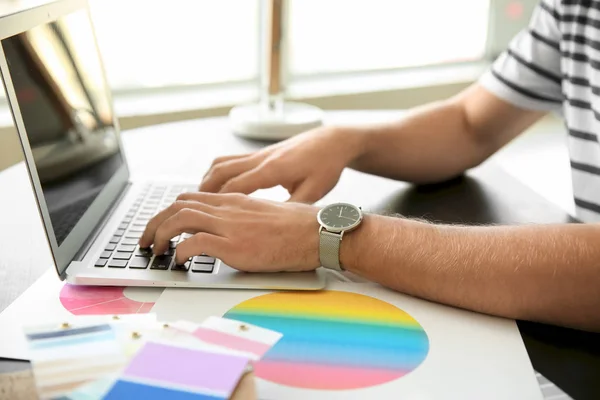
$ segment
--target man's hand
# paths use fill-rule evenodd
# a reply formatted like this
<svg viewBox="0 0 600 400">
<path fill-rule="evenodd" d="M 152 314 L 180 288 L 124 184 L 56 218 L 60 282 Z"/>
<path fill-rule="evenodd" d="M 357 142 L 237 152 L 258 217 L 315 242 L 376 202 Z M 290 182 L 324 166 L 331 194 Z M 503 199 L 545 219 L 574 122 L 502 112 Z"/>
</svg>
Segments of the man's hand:
<svg viewBox="0 0 600 400">
<path fill-rule="evenodd" d="M 287 189 L 290 194 L 290 201 L 312 203 L 326 195 L 337 183 L 344 168 L 361 154 L 362 138 L 351 130 L 345 130 L 328 127 L 320 127 L 252 154 L 221 157 L 215 160 L 200 186 L 199 191 L 217 193 L 239 193 L 250 194 L 260 189 L 266 189 L 280 185 Z"/>
<path fill-rule="evenodd" d="M 193 256 L 204 253 L 222 260 L 227 264 L 240 270 L 253 272 L 300 271 L 312 270 L 319 267 L 317 208 L 308 205 L 296 203 L 282 203 L 256 199 L 240 194 L 189 193 L 180 195 L 177 201 L 154 217 L 149 223 L 140 241 L 140 247 L 148 247 L 152 245 L 154 254 L 162 254 L 167 250 L 170 239 L 183 233 L 193 234 L 192 237 L 178 244 L 176 251 L 176 263 L 183 263 Z"/>
</svg>

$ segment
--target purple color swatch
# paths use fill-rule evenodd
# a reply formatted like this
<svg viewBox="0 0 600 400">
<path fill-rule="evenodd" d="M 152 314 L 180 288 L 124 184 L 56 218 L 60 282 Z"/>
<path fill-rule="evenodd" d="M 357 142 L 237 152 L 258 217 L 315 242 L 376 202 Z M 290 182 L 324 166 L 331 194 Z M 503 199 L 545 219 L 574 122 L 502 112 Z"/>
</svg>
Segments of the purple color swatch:
<svg viewBox="0 0 600 400">
<path fill-rule="evenodd" d="M 169 387 L 173 385 L 181 385 L 196 389 L 232 393 L 243 373 L 248 362 L 248 358 L 235 355 L 213 353 L 201 350 L 189 349 L 149 342 L 139 351 L 123 373 L 122 378 L 142 379 L 151 381 L 158 386 Z"/>
</svg>

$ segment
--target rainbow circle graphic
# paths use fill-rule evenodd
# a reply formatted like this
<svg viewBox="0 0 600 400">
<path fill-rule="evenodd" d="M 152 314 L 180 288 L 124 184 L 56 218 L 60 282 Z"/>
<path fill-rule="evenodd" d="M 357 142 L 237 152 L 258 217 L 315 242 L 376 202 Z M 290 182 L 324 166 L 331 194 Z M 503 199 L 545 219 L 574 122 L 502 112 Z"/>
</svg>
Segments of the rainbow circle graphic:
<svg viewBox="0 0 600 400">
<path fill-rule="evenodd" d="M 426 332 L 416 320 L 404 311 L 384 301 L 365 295 L 340 291 L 323 291 L 319 292 L 285 292 L 262 295 L 240 303 L 223 316 L 281 332 L 284 336 L 255 366 L 255 372 L 258 377 L 271 382 L 298 388 L 329 390 L 340 390 L 364 388 L 382 384 L 402 377 L 417 368 L 425 359 L 429 350 L 429 341 Z"/>
</svg>

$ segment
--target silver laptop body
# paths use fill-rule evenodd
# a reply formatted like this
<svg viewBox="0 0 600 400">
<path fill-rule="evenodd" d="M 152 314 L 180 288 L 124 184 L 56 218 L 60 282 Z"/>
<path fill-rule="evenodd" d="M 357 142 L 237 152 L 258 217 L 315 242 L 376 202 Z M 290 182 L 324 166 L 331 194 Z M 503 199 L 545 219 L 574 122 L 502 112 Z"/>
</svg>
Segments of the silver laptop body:
<svg viewBox="0 0 600 400">
<path fill-rule="evenodd" d="M 171 252 L 159 257 L 150 256 L 136 245 L 146 222 L 157 212 L 171 203 L 180 192 L 197 190 L 197 184 L 130 183 L 127 161 L 123 152 L 118 124 L 113 112 L 112 100 L 98 48 L 87 2 L 83 0 L 62 0 L 25 9 L 18 9 L 19 2 L 4 2 L 0 7 L 0 71 L 21 142 L 32 184 L 53 256 L 58 275 L 70 283 L 90 285 L 184 287 L 206 287 L 215 288 L 316 290 L 325 287 L 324 272 L 252 274 L 240 272 L 206 255 L 195 257 L 184 266 L 175 266 L 172 254 L 178 242 L 186 239 L 186 234 L 173 239 Z"/>
</svg>

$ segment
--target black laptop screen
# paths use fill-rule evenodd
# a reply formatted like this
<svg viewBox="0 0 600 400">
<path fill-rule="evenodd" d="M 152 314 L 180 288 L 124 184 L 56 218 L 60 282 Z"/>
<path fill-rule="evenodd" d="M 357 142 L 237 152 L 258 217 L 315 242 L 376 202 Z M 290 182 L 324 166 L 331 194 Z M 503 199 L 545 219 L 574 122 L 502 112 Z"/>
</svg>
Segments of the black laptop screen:
<svg viewBox="0 0 600 400">
<path fill-rule="evenodd" d="M 115 130 L 109 94 L 89 17 L 85 11 L 80 11 L 61 18 L 57 21 L 36 27 L 24 33 L 2 40 L 2 46 L 5 53 L 20 112 L 32 152 L 56 239 L 60 245 L 114 174 L 119 170 L 123 162 Z"/>
</svg>

